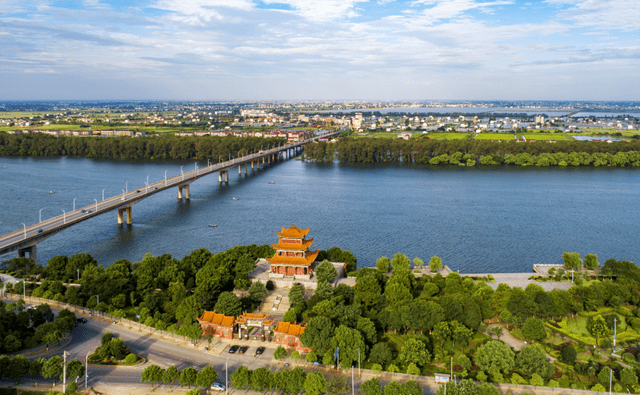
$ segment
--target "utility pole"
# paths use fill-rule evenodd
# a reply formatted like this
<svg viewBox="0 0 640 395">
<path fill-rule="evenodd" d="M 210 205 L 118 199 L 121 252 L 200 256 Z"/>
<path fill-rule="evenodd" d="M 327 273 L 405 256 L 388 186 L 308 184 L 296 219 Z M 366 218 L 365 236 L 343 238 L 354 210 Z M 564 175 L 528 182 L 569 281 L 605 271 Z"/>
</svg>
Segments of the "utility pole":
<svg viewBox="0 0 640 395">
<path fill-rule="evenodd" d="M 358 358 L 359 374 L 359 378 L 361 377 L 361 373 L 360 356 L 360 348 L 358 348 Z"/>
<path fill-rule="evenodd" d="M 352 395 L 355 395 L 355 391 L 354 376 L 354 368 L 352 364 L 352 370 L 351 368 L 352 372 Z"/>
<path fill-rule="evenodd" d="M 615 353 L 616 341 L 616 336 L 617 322 L 617 318 L 614 317 L 614 327 L 613 344 L 613 349 L 612 353 Z"/>
<path fill-rule="evenodd" d="M 63 351 L 63 393 L 67 392 L 66 391 L 66 358 L 68 354 L 66 351 Z"/>
<path fill-rule="evenodd" d="M 229 358 L 228 357 L 225 363 L 225 387 L 226 395 L 228 395 L 228 362 Z"/>
<path fill-rule="evenodd" d="M 88 352 L 85 359 L 85 388 L 87 388 L 88 374 L 88 356 L 89 356 L 91 352 Z"/>
</svg>

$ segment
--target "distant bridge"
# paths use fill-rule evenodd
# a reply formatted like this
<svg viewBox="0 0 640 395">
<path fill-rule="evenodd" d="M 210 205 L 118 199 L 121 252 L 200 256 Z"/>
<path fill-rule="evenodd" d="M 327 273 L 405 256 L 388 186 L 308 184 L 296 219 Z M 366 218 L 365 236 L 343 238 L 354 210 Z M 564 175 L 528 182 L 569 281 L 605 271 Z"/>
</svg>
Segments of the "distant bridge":
<svg viewBox="0 0 640 395">
<path fill-rule="evenodd" d="M 27 256 L 36 261 L 36 246 L 45 239 L 61 231 L 78 223 L 113 210 L 118 210 L 117 218 L 118 224 L 123 224 L 125 215 L 127 224 L 132 224 L 132 206 L 144 199 L 170 188 L 178 187 L 178 199 L 190 199 L 190 184 L 200 178 L 216 172 L 220 183 L 224 182 L 228 183 L 228 172 L 238 165 L 238 172 L 241 176 L 243 164 L 245 174 L 247 174 L 248 164 L 254 169 L 254 165 L 260 168 L 260 161 L 264 165 L 271 163 L 286 157 L 296 156 L 301 150 L 302 146 L 317 139 L 334 135 L 340 133 L 340 131 L 326 133 L 300 142 L 293 143 L 247 155 L 217 164 L 213 164 L 203 168 L 196 168 L 195 170 L 130 191 L 125 191 L 121 194 L 101 201 L 95 199 L 95 204 L 79 208 L 68 213 L 61 209 L 64 214 L 29 226 L 24 225 L 23 229 L 18 230 L 0 237 L 0 255 L 14 251 L 18 251 L 18 256 L 23 257 Z"/>
</svg>

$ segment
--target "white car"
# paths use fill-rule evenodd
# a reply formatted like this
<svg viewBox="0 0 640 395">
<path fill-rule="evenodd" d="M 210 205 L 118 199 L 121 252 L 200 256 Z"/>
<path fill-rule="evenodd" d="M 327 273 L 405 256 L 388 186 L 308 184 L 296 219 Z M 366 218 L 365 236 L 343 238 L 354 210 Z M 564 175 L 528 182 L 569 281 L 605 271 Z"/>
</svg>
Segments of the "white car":
<svg viewBox="0 0 640 395">
<path fill-rule="evenodd" d="M 220 391 L 225 391 L 225 385 L 217 382 L 214 382 L 211 386 L 211 390 Z"/>
</svg>

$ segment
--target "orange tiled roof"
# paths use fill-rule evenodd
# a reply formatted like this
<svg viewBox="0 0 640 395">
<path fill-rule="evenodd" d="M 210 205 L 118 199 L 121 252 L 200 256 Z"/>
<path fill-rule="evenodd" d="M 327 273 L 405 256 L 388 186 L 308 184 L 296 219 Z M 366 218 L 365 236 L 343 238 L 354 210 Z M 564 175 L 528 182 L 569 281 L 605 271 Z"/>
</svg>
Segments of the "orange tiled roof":
<svg viewBox="0 0 640 395">
<path fill-rule="evenodd" d="M 301 238 L 305 237 L 309 231 L 310 228 L 303 230 L 299 228 L 292 224 L 291 228 L 286 229 L 282 226 L 282 232 L 277 232 L 278 236 L 282 237 Z"/>
<path fill-rule="evenodd" d="M 233 326 L 235 322 L 235 318 L 231 316 L 227 316 L 223 314 L 218 314 L 213 311 L 204 311 L 202 316 L 199 321 L 209 322 L 209 323 L 221 326 L 228 327 Z"/>
<path fill-rule="evenodd" d="M 320 250 L 315 251 L 307 253 L 306 257 L 293 257 L 275 256 L 271 258 L 266 258 L 267 261 L 272 264 L 300 265 L 307 266 L 314 262 Z"/>
<path fill-rule="evenodd" d="M 305 250 L 309 248 L 312 244 L 314 239 L 312 238 L 308 240 L 304 240 L 302 244 L 285 243 L 280 240 L 277 244 L 271 244 L 275 250 Z"/>
<path fill-rule="evenodd" d="M 275 330 L 275 332 L 289 334 L 287 335 L 299 336 L 303 333 L 306 327 L 301 325 L 288 323 L 290 322 L 279 321 Z"/>
</svg>

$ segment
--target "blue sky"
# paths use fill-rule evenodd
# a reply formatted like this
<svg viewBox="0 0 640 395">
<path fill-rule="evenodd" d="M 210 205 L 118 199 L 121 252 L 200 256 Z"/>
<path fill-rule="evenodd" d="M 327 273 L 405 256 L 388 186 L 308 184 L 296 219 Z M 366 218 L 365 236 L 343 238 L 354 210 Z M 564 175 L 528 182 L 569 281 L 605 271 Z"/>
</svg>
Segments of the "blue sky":
<svg viewBox="0 0 640 395">
<path fill-rule="evenodd" d="M 558 0 L 532 1 L 418 0 L 414 1 L 382 0 L 130 0 L 0 0 L 0 100 L 110 99 L 155 100 L 513 100 L 640 100 L 640 0 Z"/>
</svg>

